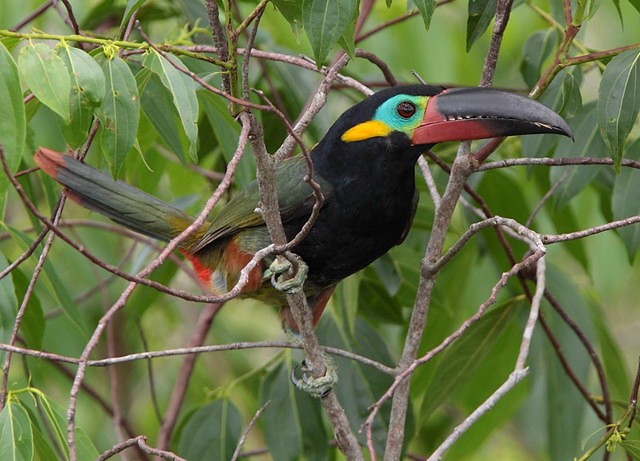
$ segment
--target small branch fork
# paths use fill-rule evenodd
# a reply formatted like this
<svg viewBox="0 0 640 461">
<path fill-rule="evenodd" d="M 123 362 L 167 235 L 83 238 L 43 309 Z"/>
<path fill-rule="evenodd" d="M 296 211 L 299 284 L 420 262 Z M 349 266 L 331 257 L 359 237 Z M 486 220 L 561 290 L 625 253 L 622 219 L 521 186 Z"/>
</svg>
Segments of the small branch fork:
<svg viewBox="0 0 640 461">
<path fill-rule="evenodd" d="M 495 303 L 499 292 L 507 283 L 510 278 L 535 264 L 537 287 L 531 306 L 529 318 L 523 332 L 520 350 L 514 369 L 508 380 L 482 405 L 477 408 L 443 443 L 429 459 L 438 459 L 480 416 L 488 411 L 506 393 L 525 377 L 528 372 L 525 363 L 529 350 L 530 342 L 537 318 L 545 284 L 545 272 L 544 255 L 546 251 L 540 235 L 511 219 L 494 217 L 475 224 L 440 258 L 426 269 L 431 273 L 437 273 L 454 255 L 458 253 L 471 238 L 481 230 L 489 227 L 500 226 L 511 229 L 515 237 L 530 245 L 532 253 L 521 262 L 516 264 L 508 271 L 504 273 L 494 287 L 488 299 L 482 304 L 474 315 L 468 319 L 455 331 L 429 352 L 412 362 L 399 373 L 390 387 L 373 406 L 362 428 L 366 434 L 367 446 L 372 460 L 378 459 L 374 450 L 372 429 L 375 418 L 382 405 L 393 396 L 396 391 L 415 371 L 418 367 L 429 361 L 455 341 Z"/>
</svg>

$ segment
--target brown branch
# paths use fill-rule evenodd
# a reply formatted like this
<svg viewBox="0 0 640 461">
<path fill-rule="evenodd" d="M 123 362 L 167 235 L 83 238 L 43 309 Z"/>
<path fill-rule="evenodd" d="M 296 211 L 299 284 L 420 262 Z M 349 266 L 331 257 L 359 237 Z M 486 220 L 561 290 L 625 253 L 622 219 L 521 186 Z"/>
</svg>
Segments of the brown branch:
<svg viewBox="0 0 640 461">
<path fill-rule="evenodd" d="M 497 64 L 498 57 L 502 41 L 510 16 L 511 9 L 513 4 L 513 0 L 497 0 L 496 13 L 489 49 L 485 58 L 480 86 L 491 86 Z"/>
<path fill-rule="evenodd" d="M 217 55 L 220 60 L 227 63 L 229 58 L 228 44 L 219 16 L 218 4 L 216 0 L 206 0 L 205 3 L 207 11 L 208 19 L 212 32 L 213 40 Z M 231 92 L 231 86 L 228 74 L 224 73 L 222 77 L 224 90 L 227 94 Z"/>
<path fill-rule="evenodd" d="M 578 339 L 583 345 L 588 354 L 590 359 L 594 366 L 602 392 L 602 399 L 605 407 L 605 411 L 604 415 L 594 408 L 595 412 L 605 424 L 613 424 L 613 414 L 611 404 L 611 398 L 606 379 L 604 367 L 597 352 L 589 340 L 585 333 L 575 321 L 562 307 L 557 299 L 546 289 L 545 297 L 551 306 L 562 319 L 565 324 L 572 330 Z M 593 396 L 584 389 L 576 382 L 576 386 L 583 395 L 587 402 L 593 401 Z M 572 376 L 576 376 L 567 368 L 567 374 L 573 380 Z M 559 347 L 555 352 L 559 354 L 563 351 Z"/>
<path fill-rule="evenodd" d="M 54 4 L 56 0 L 48 0 L 22 20 L 10 29 L 9 30 L 15 32 L 22 28 L 40 16 L 48 10 Z"/>
<path fill-rule="evenodd" d="M 569 241 L 587 237 L 611 230 L 623 227 L 640 222 L 640 215 L 630 217 L 620 220 L 609 222 L 605 224 L 596 226 L 586 229 L 569 233 L 559 234 L 554 235 L 550 234 L 542 235 L 542 239 L 545 244 L 551 244 Z"/>
<path fill-rule="evenodd" d="M 83 392 L 95 401 L 99 407 L 110 417 L 114 417 L 114 410 L 105 399 L 101 396 L 99 392 L 87 383 L 83 383 L 82 388 Z M 65 377 L 72 381 L 74 377 L 74 373 L 64 366 L 64 362 L 71 363 L 77 363 L 77 359 L 69 357 L 56 356 L 54 355 L 55 358 L 39 357 L 40 358 L 44 358 L 50 361 L 52 366 L 59 370 Z M 123 418 L 122 423 L 123 427 L 126 432 L 128 437 L 134 437 L 135 432 L 131 426 L 129 420 Z M 137 449 L 140 461 L 145 461 L 147 458 L 142 450 L 138 446 Z M 19 350 L 14 350 L 15 353 L 23 354 L 25 356 L 29 355 L 38 357 L 30 353 L 25 353 L 25 351 L 34 352 L 41 352 L 39 351 L 22 350 L 24 351 Z"/>
<path fill-rule="evenodd" d="M 48 257 L 55 235 L 51 233 L 46 241 L 41 253 L 36 264 L 15 318 L 8 345 L 14 345 L 17 339 L 19 330 L 28 305 L 34 291 L 36 283 L 44 266 L 47 257 Z M 12 357 L 11 352 L 7 352 L 2 369 L 2 380 L 0 386 L 0 410 L 5 408 L 8 391 L 8 380 Z M 0 160 L 5 173 L 12 183 L 18 181 L 12 176 L 6 160 L 2 146 L 0 146 Z M 62 197 L 58 202 L 54 211 L 53 224 L 55 225 L 60 219 L 65 201 Z"/>
<path fill-rule="evenodd" d="M 133 446 L 137 446 L 145 453 L 168 460 L 177 461 L 187 461 L 184 459 L 169 451 L 154 448 L 149 446 L 146 442 L 146 437 L 141 435 L 115 445 L 101 454 L 95 461 L 104 461 Z"/>
<path fill-rule="evenodd" d="M 72 29 L 76 35 L 82 35 L 77 21 L 73 12 L 73 10 L 69 0 L 62 0 L 67 12 L 69 22 Z M 84 44 L 81 42 L 77 42 L 80 49 L 84 50 Z"/>
<path fill-rule="evenodd" d="M 285 234 L 279 210 L 277 191 L 275 187 L 275 175 L 278 158 L 277 154 L 273 157 L 269 156 L 264 143 L 262 127 L 251 113 L 245 112 L 240 114 L 241 120 L 252 127 L 250 138 L 257 166 L 257 179 L 260 195 L 262 215 L 268 230 L 271 241 L 278 247 L 284 247 L 287 243 L 287 238 Z M 314 331 L 312 315 L 303 292 L 286 294 L 288 304 L 298 327 L 308 366 L 314 378 L 322 377 L 326 372 L 326 367 L 320 346 Z M 330 392 L 320 400 L 332 425 L 338 446 L 348 459 L 359 460 L 364 460 L 357 441 L 351 430 L 347 417 L 334 392 Z M 287 140 L 283 144 L 278 151 L 282 153 Z M 295 256 L 287 254 L 287 259 L 291 260 Z M 331 71 L 325 80 L 330 79 Z M 299 265 L 294 262 L 296 271 Z M 340 59 L 338 64 L 346 60 Z M 301 127 L 299 122 L 295 128 Z M 291 135 L 287 139 L 294 139 Z"/>
<path fill-rule="evenodd" d="M 256 21 L 255 26 L 259 21 L 261 16 L 264 11 L 269 0 L 261 0 L 260 2 L 254 9 L 242 22 L 235 30 L 233 35 L 232 40 L 237 40 L 237 37 L 242 33 L 250 26 L 252 22 Z M 252 47 L 248 46 L 247 48 L 249 49 Z"/>
<path fill-rule="evenodd" d="M 421 266 L 421 275 L 402 356 L 398 367 L 401 372 L 409 368 L 415 360 L 426 324 L 433 288 L 439 272 L 431 270 L 432 265 L 440 256 L 455 207 L 467 181 L 477 164 L 469 154 L 470 143 L 466 142 L 461 144 L 454 162 L 446 189 L 436 210 L 431 234 Z M 409 379 L 401 381 L 393 397 L 385 455 L 385 460 L 398 460 L 402 450 L 409 397 Z M 500 7 L 496 10 L 496 18 L 489 51 L 484 64 L 481 86 L 487 86 L 491 84 L 504 31 L 510 15 L 511 0 L 499 0 Z M 372 456 L 376 455 L 370 451 Z"/>
<path fill-rule="evenodd" d="M 75 436 L 75 417 L 78 395 L 88 364 L 89 356 L 98 343 L 103 331 L 115 313 L 122 309 L 137 286 L 135 282 L 131 282 L 122 293 L 118 299 L 101 318 L 85 347 L 80 357 L 79 364 L 70 394 L 67 412 L 67 433 L 69 449 L 69 456 L 71 461 L 76 461 Z M 175 238 L 171 240 L 163 251 L 149 264 L 136 275 L 140 277 L 146 277 L 158 267 L 178 246 L 182 241 L 202 226 L 213 208 L 231 184 L 235 169 L 244 152 L 248 134 L 248 128 L 243 126 L 236 151 L 229 165 L 224 179 L 207 202 L 199 216 L 182 232 Z"/>
<path fill-rule="evenodd" d="M 313 60 L 305 56 L 294 56 L 282 53 L 261 50 L 253 48 L 249 51 L 245 48 L 237 48 L 238 55 L 245 55 L 250 52 L 251 57 L 259 59 L 285 63 L 299 67 L 303 69 L 326 75 L 329 69 L 325 67 L 318 68 Z M 336 84 L 351 88 L 367 95 L 371 93 L 368 87 L 357 80 L 341 74 L 337 74 L 334 79 Z M 217 48 L 206 45 L 192 45 L 194 46 L 179 47 L 176 49 L 199 53 L 215 53 Z M 130 53 L 141 53 L 141 50 L 135 50 Z"/>
<path fill-rule="evenodd" d="M 197 354 L 189 354 L 185 358 L 180 368 L 169 400 L 169 404 L 167 409 L 158 434 L 157 446 L 161 449 L 167 449 L 174 429 L 178 419 L 195 365 Z M 214 319 L 222 306 L 221 304 L 208 304 L 201 313 L 188 344 L 189 348 L 201 346 L 204 342 Z"/>
<path fill-rule="evenodd" d="M 264 341 L 260 342 L 239 342 L 228 344 L 172 349 L 135 353 L 122 356 L 88 361 L 87 365 L 93 367 L 103 367 L 141 360 L 148 360 L 154 358 L 170 357 L 181 355 L 196 354 L 260 348 L 295 349 L 300 349 L 301 345 L 290 342 L 280 341 Z M 76 365 L 81 361 L 77 358 L 59 355 L 38 350 L 34 350 L 0 343 L 0 350 L 9 351 L 14 353 L 33 357 L 54 362 L 68 363 Z M 329 354 L 356 361 L 391 376 L 395 376 L 395 370 L 383 364 L 366 357 L 344 350 L 327 346 L 322 346 L 323 351 Z"/>
<path fill-rule="evenodd" d="M 372 460 L 376 459 L 374 454 L 372 441 L 373 439 L 372 430 L 374 419 L 381 407 L 388 399 L 397 395 L 397 390 L 405 383 L 409 381 L 409 377 L 414 373 L 417 368 L 431 360 L 464 334 L 471 325 L 481 318 L 488 308 L 495 303 L 499 291 L 505 286 L 509 279 L 536 262 L 544 256 L 544 250 L 538 250 L 528 256 L 522 261 L 516 264 L 508 271 L 503 274 L 493 288 L 489 297 L 478 309 L 475 314 L 464 322 L 458 329 L 448 336 L 438 345 L 419 358 L 414 360 L 397 375 L 393 383 L 381 397 L 374 404 L 363 426 L 367 435 L 368 446 Z M 508 221 L 504 221 L 504 225 L 508 225 Z M 389 456 L 386 452 L 385 459 Z"/>
<path fill-rule="evenodd" d="M 399 23 L 416 16 L 420 14 L 418 10 L 414 10 L 403 15 L 379 24 L 370 30 L 366 32 L 362 33 L 356 35 L 355 40 L 356 44 L 361 41 L 366 39 L 382 30 Z"/>
<path fill-rule="evenodd" d="M 157 394 L 152 360 L 146 360 L 147 368 L 147 377 L 148 379 L 150 396 L 153 408 L 159 425 L 163 422 L 162 412 L 161 412 Z M 137 325 L 142 346 L 145 352 L 149 352 L 149 345 L 143 328 L 140 319 L 136 319 L 136 327 Z"/>
<path fill-rule="evenodd" d="M 383 60 L 373 53 L 369 51 L 358 48 L 355 51 L 355 56 L 366 59 L 370 62 L 378 67 L 382 73 L 385 79 L 390 86 L 396 86 L 398 83 L 395 77 L 390 69 L 387 64 Z"/>
<path fill-rule="evenodd" d="M 638 403 L 638 396 L 640 388 L 640 359 L 639 364 L 636 370 L 636 374 L 633 385 L 629 400 L 629 407 L 631 408 L 631 412 L 628 424 L 628 427 L 631 428 L 636 416 Z"/>
<path fill-rule="evenodd" d="M 534 158 L 523 157 L 525 158 L 516 158 L 499 160 L 481 165 L 474 171 L 479 172 L 502 168 L 506 168 L 516 166 L 555 166 L 594 165 L 614 165 L 612 158 L 596 157 L 589 157 L 569 158 L 565 157 L 551 158 L 546 157 Z M 621 165 L 625 167 L 636 169 L 640 169 L 640 161 L 627 159 L 623 159 Z"/>
<path fill-rule="evenodd" d="M 251 419 L 238 441 L 232 457 L 230 461 L 236 461 L 241 455 L 241 449 L 245 442 L 248 435 L 250 431 L 253 427 L 262 413 L 271 402 L 270 399 L 259 408 Z"/>
<path fill-rule="evenodd" d="M 442 251 L 450 222 L 457 202 L 463 190 L 467 179 L 473 171 L 473 166 L 470 161 L 468 149 L 470 143 L 462 143 L 462 147 L 455 159 L 447 185 L 439 205 L 436 209 L 432 226 L 432 230 L 424 257 L 421 263 L 421 275 L 402 355 L 398 367 L 400 373 L 407 369 L 415 361 L 424 331 L 437 274 L 431 271 L 431 265 L 439 259 Z M 385 455 L 385 460 L 394 460 L 399 458 L 403 445 L 405 421 L 408 404 L 410 379 L 399 381 L 393 397 Z"/>
<path fill-rule="evenodd" d="M 49 232 L 43 229 L 25 251 L 4 269 L 5 270 L 0 271 L 0 280 L 7 276 L 9 274 L 23 262 L 29 258 L 47 234 Z"/>
<path fill-rule="evenodd" d="M 540 322 L 563 369 L 578 391 L 584 398 L 587 403 L 592 409 L 600 421 L 606 422 L 608 418 L 596 404 L 593 396 L 579 380 L 571 368 L 565 355 L 562 351 L 562 347 L 558 340 L 553 333 L 550 326 L 546 320 L 545 316 L 541 315 L 540 318 Z"/>
<path fill-rule="evenodd" d="M 607 409 L 607 414 L 602 413 L 599 408 L 595 406 L 592 395 L 581 384 L 573 372 L 561 349 L 557 340 L 548 326 L 542 314 L 540 320 L 544 330 L 569 378 L 573 381 L 578 390 L 592 407 L 599 418 L 606 423 L 611 423 L 611 411 Z M 605 375 L 599 358 L 584 334 L 575 323 L 568 317 L 557 303 L 552 303 L 553 307 L 557 309 L 570 328 L 574 330 L 579 339 L 583 344 L 593 362 L 605 396 L 609 399 Z M 511 264 L 515 264 L 515 258 L 501 228 L 494 227 L 501 246 L 505 251 Z M 465 191 L 470 194 L 481 207 L 485 217 L 489 218 L 493 216 L 483 199 L 470 186 L 465 186 Z M 525 165 L 530 160 L 537 164 L 543 164 L 539 160 L 550 160 L 555 161 L 559 164 L 563 164 L 565 160 L 571 161 L 580 159 L 535 159 L 516 159 L 512 164 L 511 159 L 504 162 L 511 166 L 520 164 Z M 430 158 L 446 172 L 450 171 L 447 165 L 438 157 L 428 151 Z M 517 274 L 524 292 L 528 299 L 533 298 L 522 274 Z M 478 170 L 482 170 L 488 165 L 487 170 L 496 167 L 503 167 L 502 160 L 488 164 L 480 166 Z M 607 159 L 594 158 L 595 161 Z M 610 403 L 605 403 L 610 408 Z M 520 160 L 525 160 L 521 164 Z"/>
</svg>

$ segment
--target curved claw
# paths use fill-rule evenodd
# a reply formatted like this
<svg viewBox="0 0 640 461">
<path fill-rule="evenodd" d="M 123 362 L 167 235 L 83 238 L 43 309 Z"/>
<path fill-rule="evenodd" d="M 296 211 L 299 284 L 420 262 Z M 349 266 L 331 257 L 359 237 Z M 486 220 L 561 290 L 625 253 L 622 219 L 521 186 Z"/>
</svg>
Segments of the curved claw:
<svg viewBox="0 0 640 461">
<path fill-rule="evenodd" d="M 265 273 L 265 277 L 270 277 L 272 285 L 278 290 L 290 294 L 296 293 L 302 291 L 304 283 L 307 277 L 308 271 L 308 266 L 298 257 L 296 257 L 297 265 L 297 269 L 294 274 L 294 266 L 291 261 L 285 260 L 281 261 L 277 259 L 273 261 L 269 268 Z M 293 274 L 293 276 L 282 281 L 282 274 Z"/>
<path fill-rule="evenodd" d="M 312 397 L 319 398 L 323 398 L 327 396 L 337 382 L 338 378 L 335 365 L 331 359 L 327 356 L 325 356 L 325 375 L 318 378 L 315 378 L 311 375 L 307 373 L 311 371 L 305 360 L 302 361 L 300 369 L 303 371 L 300 380 L 296 376 L 296 372 L 299 367 L 295 366 L 291 372 L 290 377 L 291 382 L 299 389 L 309 393 Z"/>
</svg>

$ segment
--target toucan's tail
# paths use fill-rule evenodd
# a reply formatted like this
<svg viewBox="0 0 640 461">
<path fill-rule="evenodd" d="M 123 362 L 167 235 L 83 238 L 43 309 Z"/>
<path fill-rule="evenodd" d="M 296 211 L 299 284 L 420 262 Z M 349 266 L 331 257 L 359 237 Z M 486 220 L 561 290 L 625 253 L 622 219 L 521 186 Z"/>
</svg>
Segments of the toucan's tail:
<svg viewBox="0 0 640 461">
<path fill-rule="evenodd" d="M 115 181 L 105 173 L 73 158 L 45 148 L 40 148 L 35 155 L 35 161 L 42 170 L 64 186 L 70 198 L 85 207 L 103 214 L 118 223 L 136 232 L 164 241 L 168 241 L 177 236 L 193 222 L 194 218 L 165 202 L 121 181 Z"/>
</svg>

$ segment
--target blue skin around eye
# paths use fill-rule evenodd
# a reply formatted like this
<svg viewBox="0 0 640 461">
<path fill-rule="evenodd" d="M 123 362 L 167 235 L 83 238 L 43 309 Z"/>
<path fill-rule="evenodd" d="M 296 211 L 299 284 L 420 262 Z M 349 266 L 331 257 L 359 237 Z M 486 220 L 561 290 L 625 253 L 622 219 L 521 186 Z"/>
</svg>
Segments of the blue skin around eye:
<svg viewBox="0 0 640 461">
<path fill-rule="evenodd" d="M 407 132 L 412 130 L 417 127 L 423 116 L 426 103 L 426 98 L 421 96 L 413 96 L 400 94 L 393 97 L 384 102 L 376 111 L 373 120 L 377 120 L 385 123 L 395 131 L 402 131 Z M 399 115 L 397 111 L 397 105 L 404 101 L 411 101 L 416 107 L 416 113 L 409 118 L 404 118 Z"/>
</svg>

